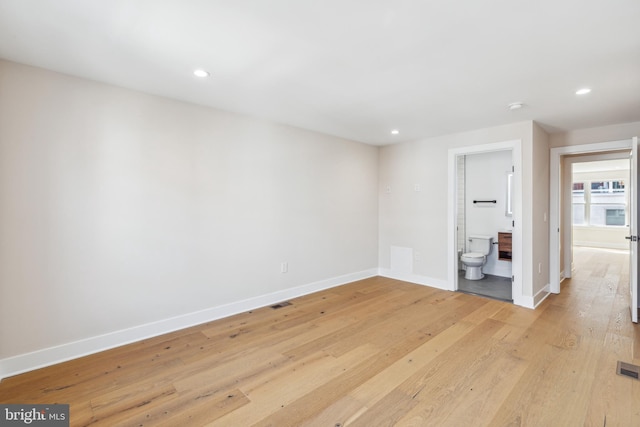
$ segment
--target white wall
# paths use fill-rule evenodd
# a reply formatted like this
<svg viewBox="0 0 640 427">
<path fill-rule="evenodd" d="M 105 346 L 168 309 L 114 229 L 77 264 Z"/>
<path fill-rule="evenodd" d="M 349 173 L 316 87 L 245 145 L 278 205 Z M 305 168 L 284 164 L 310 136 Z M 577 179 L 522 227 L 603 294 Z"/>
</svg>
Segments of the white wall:
<svg viewBox="0 0 640 427">
<path fill-rule="evenodd" d="M 524 244 L 522 258 L 522 292 L 527 298 L 526 305 L 533 305 L 533 230 L 532 203 L 534 191 L 541 191 L 548 196 L 548 189 L 539 189 L 533 185 L 533 122 L 523 122 L 515 124 L 425 139 L 402 144 L 381 147 L 379 176 L 380 198 L 379 264 L 382 272 L 394 276 L 391 266 L 391 247 L 411 248 L 414 255 L 411 279 L 417 282 L 450 289 L 448 274 L 448 251 L 447 243 L 448 220 L 447 203 L 448 149 L 466 147 L 517 140 L 522 141 L 522 186 L 526 191 L 521 195 L 523 210 L 523 226 L 522 237 Z M 416 183 L 422 191 L 414 191 Z M 548 255 L 548 246 L 542 250 Z"/>
<path fill-rule="evenodd" d="M 556 133 L 550 135 L 549 142 L 551 148 L 607 142 L 613 141 L 626 140 L 634 136 L 640 137 L 640 121 L 592 128 Z"/>
<path fill-rule="evenodd" d="M 511 151 L 496 151 L 494 152 L 473 154 L 465 156 L 465 204 L 466 252 L 470 251 L 468 238 L 472 235 L 483 235 L 492 236 L 497 243 L 498 231 L 511 231 L 511 225 L 512 217 L 506 215 L 507 178 L 513 164 Z M 494 245 L 483 269 L 484 273 L 506 277 L 511 277 L 511 262 L 498 260 L 498 254 L 497 245 Z M 497 204 L 489 203 L 473 203 L 476 200 L 496 200 Z"/>
<path fill-rule="evenodd" d="M 456 224 L 457 230 L 457 241 L 456 246 L 459 253 L 464 252 L 466 245 L 466 240 L 465 207 L 466 203 L 465 179 L 465 166 L 466 160 L 464 155 L 457 156 L 457 164 L 456 168 L 457 176 L 457 192 L 456 196 L 457 212 Z"/>
<path fill-rule="evenodd" d="M 550 199 L 549 187 L 550 177 L 550 136 L 534 121 L 532 129 L 531 155 L 532 172 L 528 184 L 532 195 L 530 207 L 524 209 L 525 213 L 529 213 L 532 228 L 530 236 L 532 244 L 532 251 L 530 258 L 531 273 L 525 273 L 525 277 L 531 277 L 532 283 L 532 293 L 535 305 L 539 304 L 550 292 L 549 241 L 549 221 Z"/>
<path fill-rule="evenodd" d="M 573 244 L 576 246 L 582 246 L 606 248 L 620 249 L 624 250 L 629 248 L 629 245 L 624 238 L 629 235 L 629 230 L 625 227 L 614 228 L 608 227 L 590 227 L 586 226 L 582 227 L 574 227 L 573 232 Z"/>
<path fill-rule="evenodd" d="M 121 331 L 266 295 L 284 295 L 302 285 L 328 286 L 377 272 L 378 195 L 377 190 L 378 149 L 367 145 L 152 96 L 0 60 L 0 378 L 4 359 Z M 288 262 L 288 274 L 279 272 L 283 261 Z"/>
</svg>

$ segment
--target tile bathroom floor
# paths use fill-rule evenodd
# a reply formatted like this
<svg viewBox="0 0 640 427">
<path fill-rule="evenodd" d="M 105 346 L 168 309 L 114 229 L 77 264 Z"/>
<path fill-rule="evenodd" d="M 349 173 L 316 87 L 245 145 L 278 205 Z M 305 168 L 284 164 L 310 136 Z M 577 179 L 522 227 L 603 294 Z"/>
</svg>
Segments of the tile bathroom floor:
<svg viewBox="0 0 640 427">
<path fill-rule="evenodd" d="M 496 276 L 485 274 L 485 278 L 478 280 L 468 280 L 464 278 L 465 270 L 459 270 L 458 287 L 459 292 L 486 297 L 503 301 L 512 302 L 512 285 L 511 278 Z"/>
</svg>

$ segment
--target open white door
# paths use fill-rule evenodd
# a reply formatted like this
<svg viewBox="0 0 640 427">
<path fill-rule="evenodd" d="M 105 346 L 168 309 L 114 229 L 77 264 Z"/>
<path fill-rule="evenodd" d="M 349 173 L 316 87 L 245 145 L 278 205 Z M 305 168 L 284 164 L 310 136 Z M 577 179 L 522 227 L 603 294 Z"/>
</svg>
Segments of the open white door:
<svg viewBox="0 0 640 427">
<path fill-rule="evenodd" d="M 630 196 L 630 207 L 629 212 L 630 216 L 629 220 L 630 236 L 626 236 L 630 241 L 630 276 L 629 280 L 630 294 L 630 309 L 632 322 L 638 323 L 638 222 L 639 202 L 638 173 L 640 170 L 638 160 L 638 138 L 634 137 L 632 141 L 632 148 L 630 166 L 631 189 Z"/>
</svg>

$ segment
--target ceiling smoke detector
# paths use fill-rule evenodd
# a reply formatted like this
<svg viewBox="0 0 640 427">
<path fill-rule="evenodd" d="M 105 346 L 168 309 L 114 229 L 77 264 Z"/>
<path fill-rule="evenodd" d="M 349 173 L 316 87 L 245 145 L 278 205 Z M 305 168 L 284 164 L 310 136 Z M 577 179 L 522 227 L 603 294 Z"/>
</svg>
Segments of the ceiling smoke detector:
<svg viewBox="0 0 640 427">
<path fill-rule="evenodd" d="M 524 104 L 521 102 L 513 102 L 508 105 L 509 110 L 513 111 L 516 110 L 523 108 Z"/>
</svg>

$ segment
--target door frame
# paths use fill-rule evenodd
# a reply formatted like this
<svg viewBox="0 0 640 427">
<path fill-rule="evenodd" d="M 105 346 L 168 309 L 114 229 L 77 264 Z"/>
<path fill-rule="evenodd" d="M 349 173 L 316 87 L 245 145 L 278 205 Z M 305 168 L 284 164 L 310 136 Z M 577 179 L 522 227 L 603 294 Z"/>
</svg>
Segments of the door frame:
<svg viewBox="0 0 640 427">
<path fill-rule="evenodd" d="M 512 296 L 514 304 L 526 307 L 533 308 L 528 306 L 522 292 L 523 271 L 522 264 L 523 245 L 522 238 L 522 225 L 523 220 L 522 199 L 523 189 L 522 176 L 521 139 L 502 142 L 462 147 L 448 150 L 448 255 L 448 280 L 449 290 L 454 291 L 458 289 L 457 229 L 457 160 L 457 156 L 502 151 L 511 151 L 514 168 L 512 186 L 512 206 L 513 210 L 512 217 L 514 224 L 512 234 L 512 246 L 513 250 L 512 261 L 512 273 L 514 278 L 512 284 Z"/>
<path fill-rule="evenodd" d="M 602 152 L 632 149 L 632 139 L 623 140 L 550 148 L 550 187 L 549 244 L 550 292 L 558 294 L 560 290 L 560 284 L 564 277 L 571 277 L 571 261 L 572 253 L 571 248 L 561 247 L 561 235 L 565 231 L 560 229 L 562 209 L 561 188 L 562 181 L 561 176 L 561 167 L 562 157 L 566 155 L 585 154 L 597 154 Z M 562 276 L 560 268 L 560 257 L 563 257 L 565 270 L 569 267 L 568 276 L 566 270 Z"/>
</svg>

